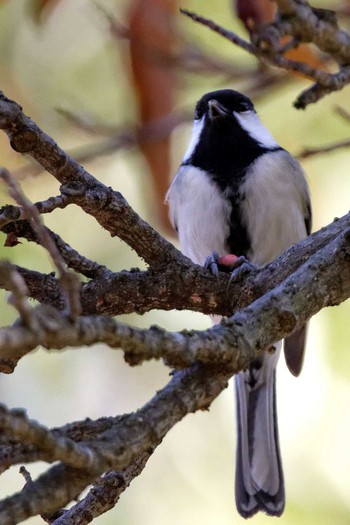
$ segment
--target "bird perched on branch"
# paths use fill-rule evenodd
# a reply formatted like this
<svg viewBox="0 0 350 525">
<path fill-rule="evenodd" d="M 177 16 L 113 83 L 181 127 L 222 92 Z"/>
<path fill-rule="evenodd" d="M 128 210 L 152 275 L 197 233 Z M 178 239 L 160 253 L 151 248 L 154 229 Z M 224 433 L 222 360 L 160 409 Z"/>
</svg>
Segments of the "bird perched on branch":
<svg viewBox="0 0 350 525">
<path fill-rule="evenodd" d="M 308 186 L 302 169 L 297 161 L 279 145 L 261 122 L 250 99 L 237 91 L 226 89 L 205 94 L 197 103 L 191 140 L 180 167 L 167 194 L 171 220 L 178 233 L 182 252 L 198 264 L 203 264 L 210 253 L 224 254 L 232 253 L 258 267 L 270 262 L 290 246 L 308 235 L 311 227 L 311 210 Z M 274 353 L 266 353 L 252 362 L 248 369 L 235 375 L 238 431 L 236 465 L 236 504 L 239 513 L 246 519 L 261 510 L 269 515 L 281 516 L 285 505 L 284 481 L 279 446 L 276 410 L 275 371 L 281 347 L 279 342 Z M 305 327 L 291 335 L 283 344 L 288 369 L 296 376 L 300 373 L 303 359 Z"/>
</svg>

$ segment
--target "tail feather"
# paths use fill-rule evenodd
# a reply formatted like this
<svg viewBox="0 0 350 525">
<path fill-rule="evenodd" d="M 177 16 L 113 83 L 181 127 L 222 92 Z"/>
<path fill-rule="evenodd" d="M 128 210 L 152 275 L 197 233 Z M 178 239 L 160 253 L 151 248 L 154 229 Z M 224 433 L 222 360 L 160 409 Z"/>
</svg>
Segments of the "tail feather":
<svg viewBox="0 0 350 525">
<path fill-rule="evenodd" d="M 289 370 L 293 375 L 297 377 L 300 373 L 302 368 L 304 356 L 306 335 L 307 333 L 307 325 L 304 326 L 292 334 L 286 339 L 284 341 L 284 351 L 286 363 Z"/>
<path fill-rule="evenodd" d="M 276 407 L 275 382 L 275 369 L 280 349 L 272 356 L 267 354 L 252 364 L 249 370 L 239 373 L 236 377 L 236 385 L 238 432 L 236 468 L 236 503 L 239 513 L 246 518 L 252 516 L 260 510 L 271 516 L 280 516 L 283 512 L 285 504 L 284 483 L 279 446 Z"/>
</svg>

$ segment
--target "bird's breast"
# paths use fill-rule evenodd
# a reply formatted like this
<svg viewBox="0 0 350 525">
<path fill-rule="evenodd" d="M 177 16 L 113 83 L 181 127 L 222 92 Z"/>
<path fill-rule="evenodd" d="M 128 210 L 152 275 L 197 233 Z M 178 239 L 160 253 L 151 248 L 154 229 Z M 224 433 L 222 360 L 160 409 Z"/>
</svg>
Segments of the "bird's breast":
<svg viewBox="0 0 350 525">
<path fill-rule="evenodd" d="M 227 252 L 227 241 L 230 230 L 230 217 L 232 209 L 231 203 L 223 194 L 213 180 L 201 169 L 191 166 L 181 166 L 169 190 L 167 197 L 170 209 L 170 217 L 178 232 L 181 251 L 198 264 L 203 264 L 206 258 L 213 251 L 217 251 L 220 255 Z"/>
</svg>

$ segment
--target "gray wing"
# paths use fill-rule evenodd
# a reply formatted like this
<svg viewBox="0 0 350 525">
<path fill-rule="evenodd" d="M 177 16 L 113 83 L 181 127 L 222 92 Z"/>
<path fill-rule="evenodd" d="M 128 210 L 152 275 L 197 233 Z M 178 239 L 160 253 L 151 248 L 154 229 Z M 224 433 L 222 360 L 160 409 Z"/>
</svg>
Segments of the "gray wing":
<svg viewBox="0 0 350 525">
<path fill-rule="evenodd" d="M 307 332 L 307 325 L 304 325 L 284 340 L 284 351 L 285 359 L 288 369 L 294 376 L 298 376 L 302 369 L 304 359 L 305 347 Z M 312 215 L 310 199 L 307 192 L 305 196 L 304 218 L 306 234 L 310 236 L 312 223 Z"/>
<path fill-rule="evenodd" d="M 261 156 L 255 163 L 250 174 L 246 180 L 244 188 L 245 199 L 242 205 L 242 210 L 251 244 L 250 252 L 246 254 L 250 261 L 259 266 L 267 264 L 292 245 L 306 237 L 310 233 L 311 225 L 311 207 L 308 187 L 304 173 L 298 162 L 287 152 L 287 151 L 281 150 Z M 306 330 L 304 327 L 286 339 L 284 349 L 287 366 L 293 375 L 298 375 L 301 370 L 303 361 Z"/>
</svg>

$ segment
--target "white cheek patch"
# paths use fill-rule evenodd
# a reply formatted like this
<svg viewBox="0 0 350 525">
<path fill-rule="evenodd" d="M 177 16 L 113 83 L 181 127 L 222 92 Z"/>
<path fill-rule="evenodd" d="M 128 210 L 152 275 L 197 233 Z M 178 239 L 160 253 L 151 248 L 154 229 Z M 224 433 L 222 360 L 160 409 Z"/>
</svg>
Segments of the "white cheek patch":
<svg viewBox="0 0 350 525">
<path fill-rule="evenodd" d="M 243 129 L 247 131 L 248 134 L 260 144 L 268 149 L 275 148 L 278 144 L 270 132 L 264 127 L 256 113 L 253 111 L 249 111 L 242 113 L 234 112 L 235 117 Z"/>
<path fill-rule="evenodd" d="M 204 126 L 204 121 L 205 117 L 204 116 L 199 120 L 195 120 L 193 124 L 192 133 L 189 145 L 183 159 L 183 162 L 185 162 L 190 158 L 199 142 L 200 136 Z"/>
</svg>

